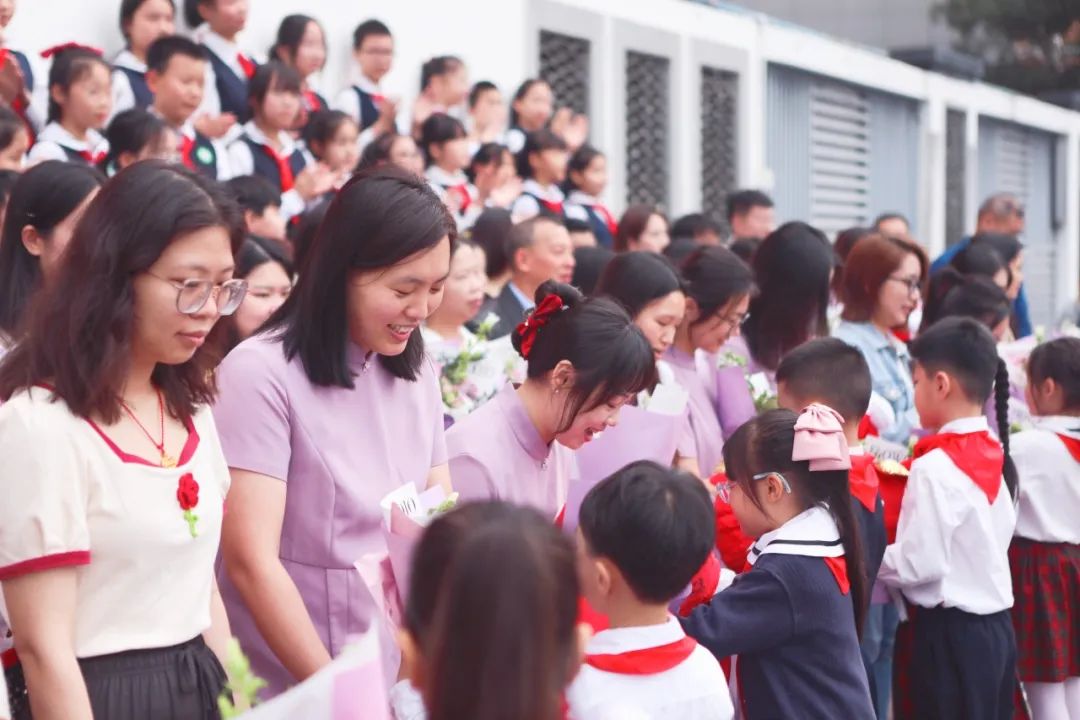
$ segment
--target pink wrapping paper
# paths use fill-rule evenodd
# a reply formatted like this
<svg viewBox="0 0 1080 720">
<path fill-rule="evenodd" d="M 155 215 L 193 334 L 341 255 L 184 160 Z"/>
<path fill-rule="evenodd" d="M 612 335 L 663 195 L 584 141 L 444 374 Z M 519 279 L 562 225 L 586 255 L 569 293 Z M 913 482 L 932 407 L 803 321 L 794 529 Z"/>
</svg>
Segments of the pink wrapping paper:
<svg viewBox="0 0 1080 720">
<path fill-rule="evenodd" d="M 756 415 L 756 409 L 747 382 L 745 371 L 742 367 L 735 365 L 713 369 L 715 383 L 714 406 L 726 441 L 738 428 Z"/>
</svg>

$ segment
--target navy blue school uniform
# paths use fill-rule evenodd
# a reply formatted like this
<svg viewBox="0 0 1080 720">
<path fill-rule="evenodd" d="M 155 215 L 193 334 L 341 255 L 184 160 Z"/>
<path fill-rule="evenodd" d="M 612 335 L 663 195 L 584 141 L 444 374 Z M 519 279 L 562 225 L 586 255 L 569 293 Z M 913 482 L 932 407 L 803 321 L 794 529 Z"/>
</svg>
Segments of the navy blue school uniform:
<svg viewBox="0 0 1080 720">
<path fill-rule="evenodd" d="M 248 99 L 248 82 L 257 67 L 257 63 L 248 55 L 242 52 L 237 44 L 225 39 L 205 26 L 201 26 L 197 34 L 209 60 L 208 79 L 212 80 L 207 89 L 200 111 L 209 115 L 233 113 L 241 123 L 247 121 L 251 115 Z"/>
<path fill-rule="evenodd" d="M 1016 510 L 1002 477 L 1004 454 L 998 441 L 991 436 L 985 416 L 957 419 L 917 444 L 901 505 L 895 542 L 887 547 L 879 575 L 881 581 L 900 590 L 911 605 L 912 655 L 908 671 L 916 718 L 931 720 L 1003 720 L 1013 717 L 1013 697 L 1016 686 L 1017 647 L 1010 611 L 1014 601 L 1008 551 L 1016 522 Z"/>
<path fill-rule="evenodd" d="M 734 583 L 682 621 L 685 631 L 719 658 L 738 656 L 736 673 L 746 718 L 795 718 L 871 720 L 875 717 L 858 644 L 853 608 L 838 528 L 827 509 L 815 506 L 758 539 L 747 554 L 752 569 L 736 577 Z"/>
<path fill-rule="evenodd" d="M 59 122 L 50 122 L 41 132 L 28 154 L 28 160 L 32 163 L 53 160 L 85 164 L 89 166 L 98 166 L 106 157 L 109 147 L 107 140 L 95 130 L 88 130 L 86 140 L 81 140 L 72 136 Z"/>
<path fill-rule="evenodd" d="M 277 187 L 281 193 L 281 212 L 287 221 L 305 210 L 306 203 L 293 186 L 295 178 L 310 164 L 314 164 L 314 158 L 306 151 L 286 132 L 279 133 L 278 142 L 282 148 L 280 152 L 274 151 L 266 137 L 253 121 L 244 125 L 242 135 L 228 146 L 229 166 L 234 176 L 257 175 L 264 177 Z"/>
<path fill-rule="evenodd" d="M 562 219 L 566 218 L 565 197 L 558 185 L 543 186 L 530 177 L 522 183 L 522 194 L 516 199 L 511 207 L 511 216 L 515 224 L 541 215 Z"/>
<path fill-rule="evenodd" d="M 617 222 L 612 214 L 599 200 L 580 191 L 576 190 L 571 192 L 567 198 L 565 206 L 565 213 L 567 218 L 582 220 L 588 222 L 598 244 L 603 247 L 613 248 L 618 226 Z"/>
<path fill-rule="evenodd" d="M 378 84 L 368 78 L 361 75 L 355 83 L 344 89 L 337 95 L 333 107 L 338 110 L 347 114 L 356 121 L 361 131 L 358 140 L 358 145 L 362 148 L 372 141 L 375 135 L 374 126 L 380 115 L 378 103 L 383 101 L 384 95 Z"/>
<path fill-rule="evenodd" d="M 130 50 L 126 49 L 117 54 L 113 61 L 112 86 L 113 103 L 112 112 L 112 118 L 124 111 L 134 108 L 146 109 L 153 103 L 154 95 L 150 90 L 146 80 L 146 65 L 132 54 Z"/>
<path fill-rule="evenodd" d="M 181 161 L 184 166 L 207 178 L 220 181 L 228 180 L 231 176 L 229 169 L 227 151 L 222 148 L 219 143 L 197 131 L 189 120 L 180 130 L 180 151 Z"/>
</svg>

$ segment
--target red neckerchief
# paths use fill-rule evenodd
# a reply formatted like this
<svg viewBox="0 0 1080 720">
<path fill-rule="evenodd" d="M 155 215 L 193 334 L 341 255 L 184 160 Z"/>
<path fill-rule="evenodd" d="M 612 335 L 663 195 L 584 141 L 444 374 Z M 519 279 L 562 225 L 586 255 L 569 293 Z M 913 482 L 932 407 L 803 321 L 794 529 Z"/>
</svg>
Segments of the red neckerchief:
<svg viewBox="0 0 1080 720">
<path fill-rule="evenodd" d="M 287 192 L 293 188 L 294 184 L 294 178 L 293 173 L 288 156 L 281 155 L 268 145 L 260 145 L 266 155 L 275 161 L 279 170 L 281 192 Z"/>
<path fill-rule="evenodd" d="M 256 63 L 242 53 L 237 53 L 236 59 L 242 70 L 245 77 L 249 80 L 252 78 L 257 68 Z"/>
<path fill-rule="evenodd" d="M 369 93 L 369 95 L 372 100 L 377 106 L 385 101 L 385 97 L 383 94 L 373 93 Z"/>
<path fill-rule="evenodd" d="M 849 483 L 851 495 L 872 514 L 876 511 L 876 503 L 879 491 L 879 479 L 874 464 L 874 457 L 869 454 L 851 456 L 851 469 L 849 473 Z"/>
<path fill-rule="evenodd" d="M 107 153 L 102 151 L 96 152 L 92 152 L 89 150 L 83 150 L 76 153 L 88 163 L 95 166 L 101 163 L 105 158 Z"/>
<path fill-rule="evenodd" d="M 906 327 L 892 329 L 892 335 L 905 344 L 910 343 L 911 339 L 911 334 L 910 329 Z"/>
<path fill-rule="evenodd" d="M 1056 433 L 1057 437 L 1063 442 L 1066 448 L 1074 459 L 1078 462 L 1080 462 L 1080 440 L 1061 433 Z"/>
<path fill-rule="evenodd" d="M 610 232 L 613 237 L 617 234 L 618 225 L 616 219 L 608 209 L 599 202 L 591 207 L 602 217 Z"/>
<path fill-rule="evenodd" d="M 836 557 L 828 557 L 822 558 L 832 574 L 838 585 L 843 595 L 847 595 L 850 590 L 850 584 L 845 559 L 843 555 Z"/>
<path fill-rule="evenodd" d="M 538 198 L 540 203 L 549 211 L 560 216 L 563 214 L 563 203 L 560 201 L 555 201 Z"/>
<path fill-rule="evenodd" d="M 314 91 L 308 90 L 304 90 L 302 94 L 306 110 L 311 113 L 312 113 L 322 110 L 322 104 Z"/>
<path fill-rule="evenodd" d="M 466 183 L 450 186 L 446 188 L 446 192 L 455 194 L 459 201 L 459 209 L 462 214 L 468 209 L 472 202 L 472 198 Z"/>
<path fill-rule="evenodd" d="M 678 609 L 678 616 L 687 618 L 693 609 L 709 602 L 716 593 L 720 577 L 720 563 L 716 556 L 710 552 L 705 562 L 692 579 L 690 584 L 691 590 Z"/>
<path fill-rule="evenodd" d="M 1001 487 L 1004 462 L 1004 453 L 1000 443 L 985 430 L 979 432 L 959 434 L 955 433 L 947 433 L 929 436 L 919 441 L 914 450 L 913 457 L 917 459 L 935 449 L 942 449 L 957 467 L 964 473 L 986 494 L 988 501 L 993 504 Z"/>
<path fill-rule="evenodd" d="M 878 437 L 880 432 L 876 425 L 868 414 L 863 416 L 858 427 L 858 439 L 862 440 L 869 436 Z"/>
<path fill-rule="evenodd" d="M 181 139 L 181 145 L 180 149 L 182 164 L 189 169 L 194 169 L 194 163 L 192 159 L 192 155 L 195 145 L 195 139 L 182 134 Z"/>
<path fill-rule="evenodd" d="M 592 667 L 605 672 L 627 675 L 649 675 L 661 673 L 676 667 L 688 658 L 697 646 L 697 642 L 688 636 L 665 645 L 613 654 L 585 655 L 585 662 Z"/>
</svg>

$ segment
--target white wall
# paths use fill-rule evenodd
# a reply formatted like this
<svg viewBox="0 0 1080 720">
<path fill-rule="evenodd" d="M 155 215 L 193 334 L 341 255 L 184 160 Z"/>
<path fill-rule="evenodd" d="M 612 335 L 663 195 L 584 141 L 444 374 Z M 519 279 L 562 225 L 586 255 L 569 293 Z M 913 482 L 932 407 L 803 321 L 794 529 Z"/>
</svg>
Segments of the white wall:
<svg viewBox="0 0 1080 720">
<path fill-rule="evenodd" d="M 526 75 L 526 69 L 534 65 L 527 53 L 525 0 L 393 0 L 389 2 L 372 3 L 355 0 L 250 0 L 249 23 L 241 42 L 246 51 L 264 56 L 273 41 L 280 18 L 291 13 L 305 13 L 317 18 L 326 30 L 329 47 L 328 67 L 318 85 L 330 98 L 348 82 L 351 65 L 351 40 L 354 27 L 372 16 L 385 22 L 396 36 L 395 67 L 385 81 L 386 92 L 408 99 L 416 95 L 422 61 L 439 54 L 456 54 L 464 59 L 469 68 L 471 80 L 491 79 L 509 95 Z M 19 50 L 35 51 L 73 39 L 99 47 L 110 57 L 123 46 L 118 26 L 119 0 L 20 0 L 7 34 L 9 44 Z"/>
</svg>

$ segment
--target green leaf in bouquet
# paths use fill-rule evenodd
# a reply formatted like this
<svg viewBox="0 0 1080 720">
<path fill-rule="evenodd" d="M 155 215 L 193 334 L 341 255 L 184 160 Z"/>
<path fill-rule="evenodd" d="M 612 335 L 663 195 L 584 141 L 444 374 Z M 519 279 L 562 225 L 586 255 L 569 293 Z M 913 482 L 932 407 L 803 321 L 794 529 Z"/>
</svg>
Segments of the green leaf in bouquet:
<svg viewBox="0 0 1080 720">
<path fill-rule="evenodd" d="M 223 720 L 230 720 L 256 705 L 259 690 L 266 686 L 266 682 L 252 672 L 250 662 L 243 652 L 236 638 L 231 638 L 228 642 L 224 664 L 228 679 L 224 690 L 218 698 L 218 708 Z"/>
<path fill-rule="evenodd" d="M 428 515 L 429 517 L 433 517 L 447 513 L 456 506 L 459 496 L 458 492 L 453 492 L 437 506 L 429 510 Z"/>
</svg>

